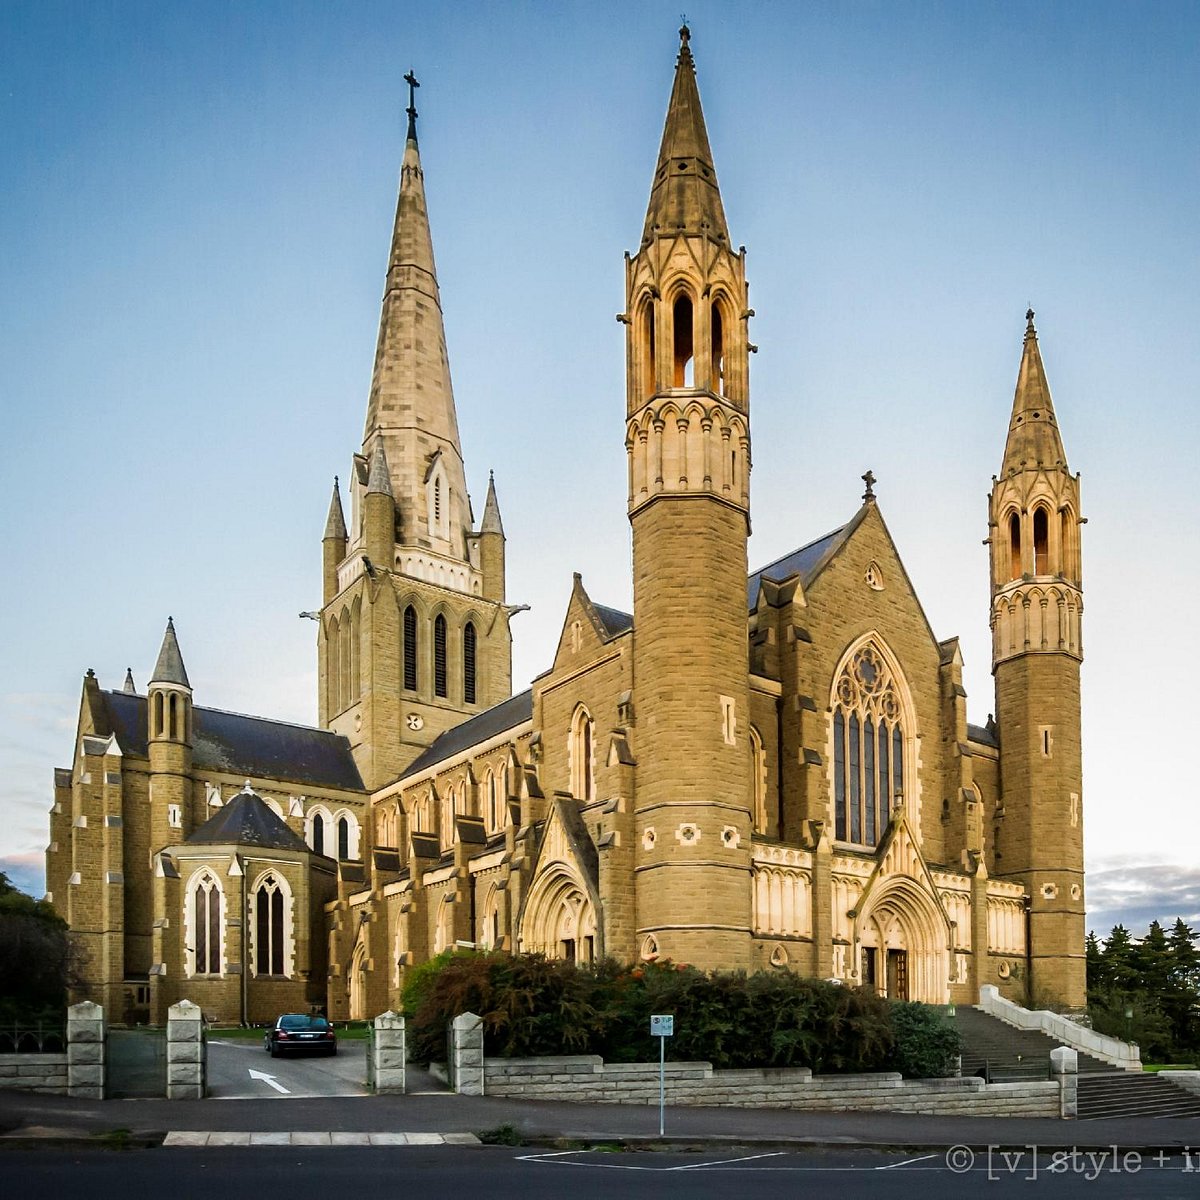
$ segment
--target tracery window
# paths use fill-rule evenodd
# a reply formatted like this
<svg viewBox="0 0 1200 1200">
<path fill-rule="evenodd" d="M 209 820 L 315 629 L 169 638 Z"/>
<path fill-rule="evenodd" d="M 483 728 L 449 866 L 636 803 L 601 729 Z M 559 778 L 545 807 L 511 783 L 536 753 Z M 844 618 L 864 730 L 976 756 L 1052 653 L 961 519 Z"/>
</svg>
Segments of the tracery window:
<svg viewBox="0 0 1200 1200">
<path fill-rule="evenodd" d="M 868 642 L 855 653 L 840 675 L 834 689 L 833 740 L 833 785 L 835 808 L 835 835 L 838 840 L 874 847 L 886 831 L 892 807 L 905 792 L 903 711 L 899 683 L 894 677 L 878 648 Z"/>
<path fill-rule="evenodd" d="M 269 874 L 261 882 L 255 893 L 255 943 L 254 963 L 256 975 L 282 975 L 286 973 L 285 956 L 285 892 L 275 875 Z"/>
</svg>

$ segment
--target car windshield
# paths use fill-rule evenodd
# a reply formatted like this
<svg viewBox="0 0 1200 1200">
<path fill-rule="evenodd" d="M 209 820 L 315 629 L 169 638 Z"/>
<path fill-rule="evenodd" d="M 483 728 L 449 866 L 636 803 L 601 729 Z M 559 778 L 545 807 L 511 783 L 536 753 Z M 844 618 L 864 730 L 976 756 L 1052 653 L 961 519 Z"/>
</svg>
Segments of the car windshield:
<svg viewBox="0 0 1200 1200">
<path fill-rule="evenodd" d="M 300 1014 L 280 1016 L 278 1023 L 279 1028 L 290 1031 L 298 1031 L 310 1029 L 316 1029 L 323 1030 L 328 1028 L 328 1021 L 323 1017 L 312 1017 Z"/>
</svg>

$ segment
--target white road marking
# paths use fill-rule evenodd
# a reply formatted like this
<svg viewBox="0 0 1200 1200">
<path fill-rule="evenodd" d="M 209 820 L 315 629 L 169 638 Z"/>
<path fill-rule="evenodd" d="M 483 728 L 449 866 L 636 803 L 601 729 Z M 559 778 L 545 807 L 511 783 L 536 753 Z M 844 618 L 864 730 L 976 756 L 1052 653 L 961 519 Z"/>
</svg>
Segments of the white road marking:
<svg viewBox="0 0 1200 1200">
<path fill-rule="evenodd" d="M 276 1091 L 281 1094 L 286 1095 L 290 1095 L 290 1090 L 279 1083 L 275 1077 L 267 1073 L 260 1072 L 250 1067 L 249 1072 L 250 1078 L 259 1080 L 265 1082 Z"/>
<path fill-rule="evenodd" d="M 892 1163 L 875 1167 L 874 1170 L 889 1170 L 907 1166 L 914 1163 L 926 1161 L 940 1156 L 936 1154 L 929 1154 L 904 1160 L 900 1162 Z"/>
<path fill-rule="evenodd" d="M 674 1171 L 701 1169 L 710 1168 L 729 1164 L 747 1162 L 760 1159 L 783 1156 L 784 1152 L 768 1152 L 764 1153 L 725 1160 L 682 1165 L 667 1169 Z"/>
</svg>

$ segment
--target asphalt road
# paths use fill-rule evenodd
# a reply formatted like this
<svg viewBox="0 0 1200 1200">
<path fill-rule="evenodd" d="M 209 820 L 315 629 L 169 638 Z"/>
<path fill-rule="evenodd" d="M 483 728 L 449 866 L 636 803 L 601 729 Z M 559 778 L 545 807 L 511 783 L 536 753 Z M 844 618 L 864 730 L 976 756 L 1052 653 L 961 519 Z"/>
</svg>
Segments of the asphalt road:
<svg viewBox="0 0 1200 1200">
<path fill-rule="evenodd" d="M 545 1198 L 655 1200 L 752 1194 L 756 1200 L 803 1196 L 872 1197 L 909 1200 L 918 1189 L 923 1200 L 957 1200 L 970 1190 L 997 1197 L 1029 1196 L 1031 1184 L 1043 1195 L 1059 1197 L 1194 1197 L 1200 1194 L 1200 1151 L 1186 1161 L 1177 1154 L 1162 1161 L 1063 1160 L 1058 1171 L 1047 1154 L 1035 1161 L 1012 1150 L 1007 1159 L 978 1152 L 973 1161 L 942 1152 L 907 1155 L 861 1150 L 833 1150 L 773 1153 L 728 1151 L 702 1154 L 561 1152 L 496 1147 L 322 1148 L 245 1148 L 47 1151 L 12 1150 L 0 1153 L 0 1174 L 9 1195 L 96 1198 L 167 1194 L 174 1200 L 211 1200 L 212 1195 L 252 1196 L 257 1200 L 297 1200 L 309 1196 L 322 1198 L 366 1187 L 373 1196 L 471 1194 L 497 1200 Z"/>
<path fill-rule="evenodd" d="M 304 1097 L 358 1095 L 366 1094 L 366 1041 L 342 1039 L 336 1056 L 286 1055 L 271 1058 L 264 1049 L 262 1040 L 250 1041 L 209 1039 L 208 1044 L 208 1084 L 210 1097 L 227 1099 Z"/>
</svg>

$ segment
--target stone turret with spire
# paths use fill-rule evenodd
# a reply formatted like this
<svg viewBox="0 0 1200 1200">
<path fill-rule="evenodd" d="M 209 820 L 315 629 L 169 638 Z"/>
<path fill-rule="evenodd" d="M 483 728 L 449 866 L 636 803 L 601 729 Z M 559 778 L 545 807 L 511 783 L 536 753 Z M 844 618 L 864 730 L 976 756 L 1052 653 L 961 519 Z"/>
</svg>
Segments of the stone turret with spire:
<svg viewBox="0 0 1200 1200">
<path fill-rule="evenodd" d="M 348 530 L 336 482 L 323 540 L 323 604 L 318 642 L 320 723 L 348 736 L 365 783 L 372 788 L 391 781 L 437 735 L 479 709 L 508 697 L 511 681 L 511 641 L 504 599 L 504 541 L 492 484 L 481 528 L 474 529 L 459 435 L 417 133 L 416 77 L 408 72 L 407 130 L 362 446 L 354 457 Z"/>
<path fill-rule="evenodd" d="M 1002 797 L 991 831 L 991 875 L 1023 883 L 1030 896 L 1029 934 L 1033 948 L 1027 999 L 1067 1009 L 1082 1009 L 1087 1001 L 1084 938 L 1080 668 L 1082 657 L 1082 599 L 1080 480 L 1070 473 L 1030 308 L 1001 468 L 989 498 L 989 536 L 991 575 L 991 618 Z"/>
<path fill-rule="evenodd" d="M 147 691 L 147 726 L 150 773 L 151 849 L 158 849 L 174 841 L 190 816 L 193 706 L 192 692 L 172 618 L 169 618 Z"/>
<path fill-rule="evenodd" d="M 718 863 L 712 851 L 668 837 L 638 845 L 636 927 L 643 944 L 612 949 L 614 953 L 658 955 L 707 967 L 746 968 L 750 965 L 749 848 L 751 841 L 748 658 L 746 595 L 750 457 L 747 303 L 744 251 L 732 250 L 702 109 L 688 27 L 684 27 L 639 250 L 626 261 L 627 410 L 625 431 L 634 576 L 633 698 L 639 726 L 653 731 L 652 752 L 638 757 L 636 796 L 638 820 L 670 829 L 725 830 Z M 704 653 L 696 653 L 696 629 L 704 630 Z"/>
</svg>

